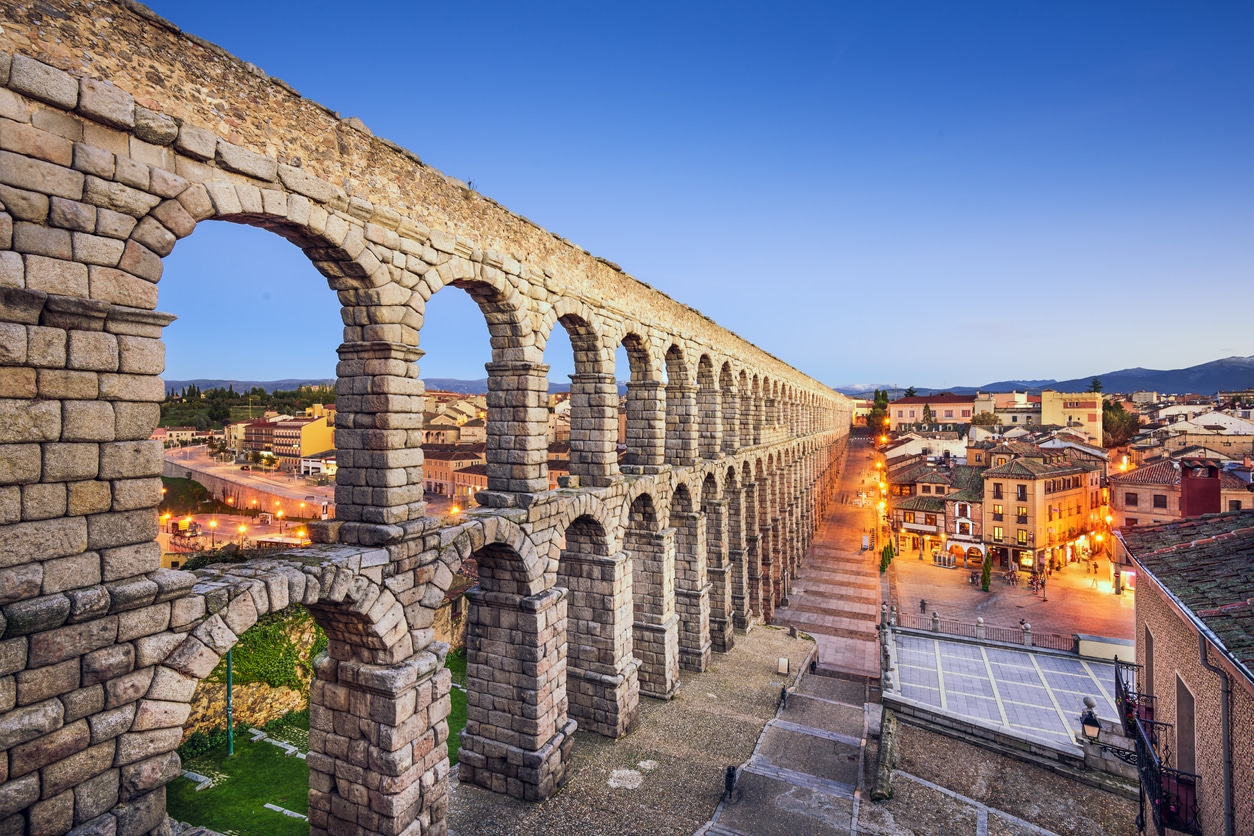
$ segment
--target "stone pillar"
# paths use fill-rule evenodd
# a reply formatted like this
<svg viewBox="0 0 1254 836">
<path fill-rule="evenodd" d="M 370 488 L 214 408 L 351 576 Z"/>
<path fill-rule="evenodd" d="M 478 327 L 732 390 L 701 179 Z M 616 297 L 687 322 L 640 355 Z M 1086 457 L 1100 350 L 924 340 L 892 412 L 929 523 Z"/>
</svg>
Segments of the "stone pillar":
<svg viewBox="0 0 1254 836">
<path fill-rule="evenodd" d="M 569 712 L 582 730 L 617 739 L 636 729 L 639 692 L 638 671 L 639 661 L 632 655 L 633 594 L 630 558 L 624 551 L 609 557 L 563 551 L 559 579 L 569 586 L 567 684 Z"/>
<path fill-rule="evenodd" d="M 451 674 L 436 655 L 422 651 L 407 661 L 390 665 L 369 664 L 353 659 L 353 648 L 334 640 L 326 653 L 317 659 L 310 694 L 310 724 L 308 764 L 310 769 L 309 818 L 311 836 L 346 833 L 392 835 L 410 832 L 441 834 L 446 833 L 448 755 L 447 748 Z"/>
<path fill-rule="evenodd" d="M 671 699 L 678 680 L 678 618 L 675 611 L 675 530 L 671 528 L 655 533 L 629 533 L 628 542 L 632 557 L 634 610 L 633 635 L 634 652 L 641 663 L 639 677 L 641 693 L 656 698 Z"/>
<path fill-rule="evenodd" d="M 711 649 L 710 628 L 710 586 L 707 573 L 705 515 L 701 513 L 672 514 L 672 522 L 681 523 L 676 529 L 677 556 L 676 563 L 676 609 L 679 620 L 679 663 L 684 670 L 703 671 L 708 667 Z"/>
<path fill-rule="evenodd" d="M 756 422 L 755 415 L 755 408 L 756 400 L 748 389 L 743 389 L 739 398 L 738 424 L 739 429 L 738 438 L 738 447 L 750 446 L 755 443 L 753 428 Z"/>
<path fill-rule="evenodd" d="M 423 351 L 408 345 L 376 341 L 345 343 L 338 348 L 336 438 L 338 472 L 336 476 L 336 519 L 343 521 L 338 536 L 340 542 L 365 545 L 380 545 L 400 538 L 399 524 L 424 517 L 421 438 L 424 388 L 416 363 Z M 318 526 L 312 526 L 318 539 L 330 539 L 318 533 Z"/>
<path fill-rule="evenodd" d="M 687 466 L 695 464 L 698 452 L 698 421 L 696 397 L 697 390 L 695 386 L 672 383 L 665 386 L 666 431 L 665 444 L 667 462 L 674 465 Z"/>
<path fill-rule="evenodd" d="M 759 396 L 753 399 L 752 404 L 750 417 L 751 437 L 751 444 L 755 446 L 762 443 L 762 431 L 765 420 L 764 406 L 765 398 Z"/>
<path fill-rule="evenodd" d="M 763 570 L 761 549 L 764 544 L 759 535 L 750 535 L 745 537 L 746 547 L 745 551 L 747 568 L 748 598 L 747 602 L 749 609 L 748 619 L 767 623 L 763 616 L 764 609 Z"/>
<path fill-rule="evenodd" d="M 542 363 L 520 361 L 494 362 L 485 365 L 489 375 L 487 438 L 488 493 L 518 494 L 546 491 L 549 485 L 547 470 L 548 366 Z M 496 504 L 492 497 L 485 497 L 488 505 Z"/>
<path fill-rule="evenodd" d="M 570 376 L 571 390 L 570 474 L 578 477 L 580 487 L 605 487 L 612 483 L 618 472 L 617 459 L 617 419 L 618 399 L 617 384 L 612 373 L 582 373 Z"/>
<path fill-rule="evenodd" d="M 734 638 L 732 614 L 732 575 L 728 554 L 728 500 L 710 500 L 705 503 L 707 516 L 706 537 L 707 571 L 710 581 L 709 610 L 709 628 L 712 651 L 722 653 L 729 652 L 734 645 Z"/>
<path fill-rule="evenodd" d="M 627 384 L 627 406 L 626 451 L 623 461 L 626 472 L 637 474 L 658 472 L 663 464 L 664 458 L 666 431 L 666 415 L 663 386 L 659 381 L 632 381 Z"/>
<path fill-rule="evenodd" d="M 722 407 L 722 395 L 718 389 L 710 386 L 699 389 L 697 395 L 697 408 L 699 419 L 699 450 L 701 458 L 710 459 L 717 458 L 722 449 L 723 424 Z"/>
<path fill-rule="evenodd" d="M 470 604 L 467 622 L 468 713 L 459 754 L 459 780 L 532 802 L 546 798 L 565 781 L 576 722 L 567 718 L 566 675 L 566 634 L 567 604 L 564 589 L 555 588 L 530 596 L 499 592 L 486 592 L 477 586 L 466 593 Z"/>
<path fill-rule="evenodd" d="M 720 444 L 720 448 L 724 453 L 733 454 L 737 451 L 740 445 L 739 438 L 739 400 L 731 387 L 722 390 L 720 399 L 722 420 L 722 430 Z"/>
<path fill-rule="evenodd" d="M 760 614 L 763 624 L 773 624 L 774 612 L 776 600 L 775 582 L 777 569 L 776 552 L 777 545 L 773 535 L 777 534 L 777 530 L 768 524 L 759 528 L 759 549 L 761 557 L 761 567 L 759 583 L 760 591 Z"/>
</svg>

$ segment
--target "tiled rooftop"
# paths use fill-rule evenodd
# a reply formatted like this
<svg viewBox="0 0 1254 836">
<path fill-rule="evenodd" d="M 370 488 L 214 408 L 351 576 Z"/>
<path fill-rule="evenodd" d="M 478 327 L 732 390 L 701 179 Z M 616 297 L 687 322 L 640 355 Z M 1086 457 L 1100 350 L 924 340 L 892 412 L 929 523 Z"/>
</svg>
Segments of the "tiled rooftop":
<svg viewBox="0 0 1254 836">
<path fill-rule="evenodd" d="M 1196 615 L 1222 642 L 1230 654 L 1249 670 L 1254 670 L 1254 509 L 1200 517 L 1158 525 L 1134 527 L 1118 534 L 1136 561 Z"/>
</svg>

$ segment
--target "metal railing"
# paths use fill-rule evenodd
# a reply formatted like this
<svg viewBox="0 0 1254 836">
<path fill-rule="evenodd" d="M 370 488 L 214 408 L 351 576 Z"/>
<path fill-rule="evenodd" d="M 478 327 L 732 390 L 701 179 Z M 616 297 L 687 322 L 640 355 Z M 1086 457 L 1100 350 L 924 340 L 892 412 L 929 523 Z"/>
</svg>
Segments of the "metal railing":
<svg viewBox="0 0 1254 836">
<path fill-rule="evenodd" d="M 1071 652 L 1078 652 L 1078 636 L 1035 632 L 1029 626 L 1019 627 L 1006 627 L 984 624 L 981 617 L 975 623 L 951 619 L 943 619 L 934 614 L 932 616 L 898 613 L 897 626 L 907 629 L 937 633 L 972 639 Z"/>
<path fill-rule="evenodd" d="M 1168 747 L 1170 724 L 1146 720 L 1137 717 L 1134 721 L 1138 772 L 1143 790 L 1150 806 L 1152 820 L 1159 836 L 1164 836 L 1167 829 L 1200 836 L 1202 831 L 1198 816 L 1198 787 L 1201 780 L 1200 776 L 1167 766 L 1171 756 Z"/>
</svg>

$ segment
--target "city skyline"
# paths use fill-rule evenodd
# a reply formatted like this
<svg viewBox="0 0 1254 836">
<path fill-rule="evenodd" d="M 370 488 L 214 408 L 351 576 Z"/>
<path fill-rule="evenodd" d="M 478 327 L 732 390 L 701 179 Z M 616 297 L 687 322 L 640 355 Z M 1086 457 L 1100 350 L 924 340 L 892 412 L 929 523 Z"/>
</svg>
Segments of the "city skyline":
<svg viewBox="0 0 1254 836">
<path fill-rule="evenodd" d="M 330 4 L 248 6 L 254 27 L 231 26 L 233 2 L 198 8 L 154 1 L 153 9 L 418 154 L 429 164 L 597 254 L 830 386 L 890 380 L 939 387 L 1015 379 L 1075 377 L 1135 366 L 1170 369 L 1254 352 L 1239 328 L 1223 328 L 1222 311 L 1247 309 L 1254 300 L 1254 115 L 1237 106 L 1254 92 L 1250 7 L 1227 3 L 1186 10 L 1161 4 L 1057 5 L 1038 9 L 987 5 L 868 7 L 792 6 L 769 13 L 750 5 L 623 10 L 527 10 L 481 5 L 334 17 Z M 168 329 L 168 377 L 332 377 L 340 330 L 338 304 L 322 279 L 287 242 L 260 230 L 206 223 L 169 256 L 160 307 L 182 318 Z M 480 379 L 487 356 L 487 328 L 467 297 L 459 292 L 433 296 L 422 335 L 422 376 Z M 1218 325 L 1198 330 L 1172 316 L 1181 301 L 1216 304 Z M 382 16 L 394 32 L 413 31 L 420 50 L 370 39 Z M 559 329 L 546 359 L 558 380 L 573 369 Z M 1189 340 L 1141 339 L 1142 327 L 1179 329 Z M 426 30 L 470 32 L 466 40 L 419 37 Z"/>
</svg>

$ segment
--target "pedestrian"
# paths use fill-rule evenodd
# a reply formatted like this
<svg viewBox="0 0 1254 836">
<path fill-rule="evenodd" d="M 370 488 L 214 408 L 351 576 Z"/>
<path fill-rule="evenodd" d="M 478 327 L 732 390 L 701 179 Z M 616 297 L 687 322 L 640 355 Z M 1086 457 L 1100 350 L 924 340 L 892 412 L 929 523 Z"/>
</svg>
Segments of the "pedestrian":
<svg viewBox="0 0 1254 836">
<path fill-rule="evenodd" d="M 927 603 L 925 599 L 920 599 L 920 606 L 919 604 L 921 614 L 926 614 L 927 607 Z"/>
<path fill-rule="evenodd" d="M 1092 577 L 1090 588 L 1096 589 L 1099 588 L 1098 579 L 1096 574 Z"/>
<path fill-rule="evenodd" d="M 1021 629 L 1025 626 L 1025 622 L 1026 623 L 1024 618 L 1020 618 L 1019 623 Z"/>
</svg>

